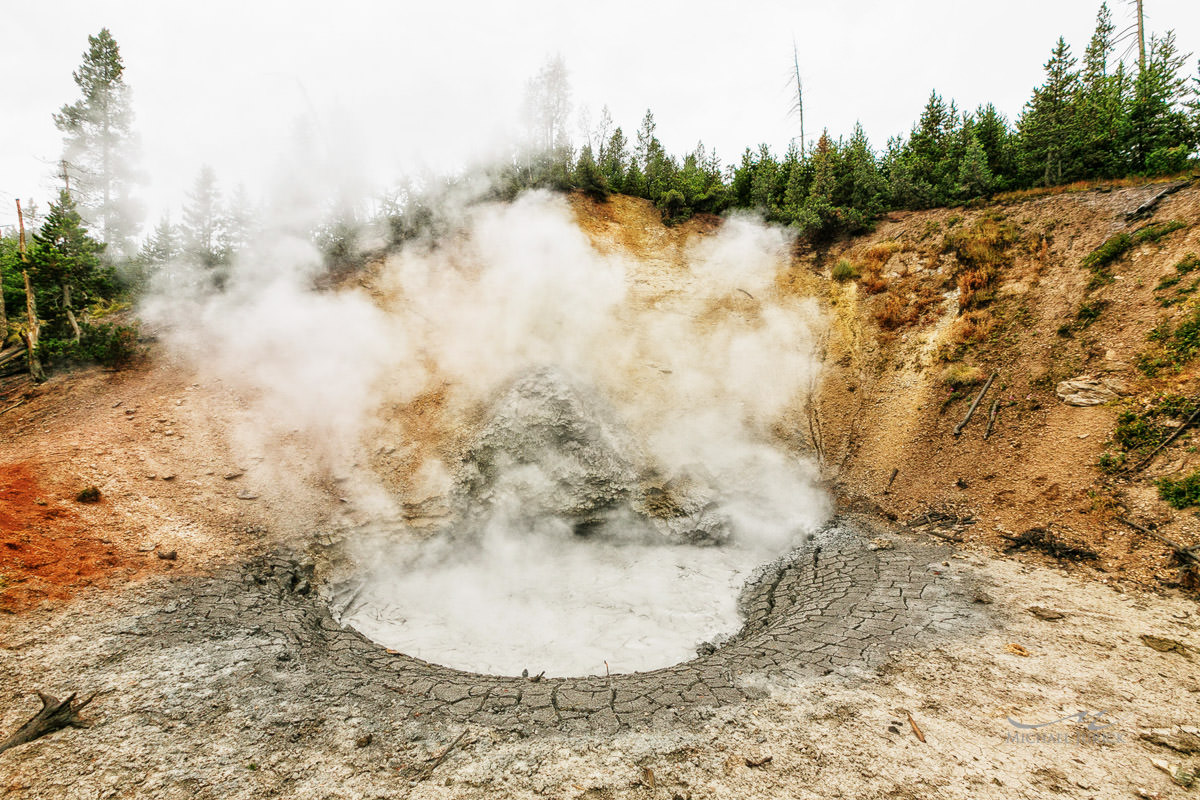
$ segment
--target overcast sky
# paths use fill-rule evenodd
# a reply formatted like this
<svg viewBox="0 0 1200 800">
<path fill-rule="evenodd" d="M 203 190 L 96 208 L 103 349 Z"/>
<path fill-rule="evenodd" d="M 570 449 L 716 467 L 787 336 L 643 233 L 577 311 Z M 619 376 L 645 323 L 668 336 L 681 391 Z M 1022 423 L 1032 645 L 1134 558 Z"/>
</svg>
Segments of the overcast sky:
<svg viewBox="0 0 1200 800">
<path fill-rule="evenodd" d="M 1041 78 L 1042 65 L 1060 33 L 1081 56 L 1100 4 L 1091 0 L 1010 0 L 988 3 L 861 0 L 833 3 L 812 0 L 717 2 L 407 2 L 212 0 L 191 3 L 66 0 L 38 3 L 0 0 L 9 28 L 0 52 L 0 74 L 5 76 L 0 177 L 0 226 L 15 223 L 13 197 L 36 198 L 43 206 L 56 187 L 52 175 L 62 142 L 50 114 L 79 96 L 71 76 L 87 46 L 87 37 L 107 25 L 121 47 L 142 141 L 141 164 L 149 179 L 143 193 L 155 211 L 177 205 L 202 163 L 213 165 L 224 188 L 244 181 L 254 195 L 269 175 L 281 169 L 302 177 L 308 165 L 293 155 L 298 125 L 309 128 L 312 145 L 370 186 L 383 186 L 421 165 L 443 169 L 494 148 L 516 127 L 524 84 L 553 53 L 561 53 L 569 69 L 575 110 L 588 106 L 594 120 L 604 103 L 631 136 L 647 106 L 654 110 L 660 137 L 672 152 L 688 151 L 701 139 L 731 163 L 746 146 L 764 142 L 781 151 L 798 131 L 790 79 L 794 36 L 805 88 L 806 132 L 813 139 L 823 127 L 845 134 L 859 119 L 878 149 L 890 135 L 907 132 L 933 87 L 967 109 L 990 100 L 1012 119 Z M 1175 29 L 1183 51 L 1200 51 L 1200 4 L 1195 0 L 1146 0 L 1149 30 Z M 1134 20 L 1129 0 L 1111 2 L 1118 29 Z"/>
</svg>

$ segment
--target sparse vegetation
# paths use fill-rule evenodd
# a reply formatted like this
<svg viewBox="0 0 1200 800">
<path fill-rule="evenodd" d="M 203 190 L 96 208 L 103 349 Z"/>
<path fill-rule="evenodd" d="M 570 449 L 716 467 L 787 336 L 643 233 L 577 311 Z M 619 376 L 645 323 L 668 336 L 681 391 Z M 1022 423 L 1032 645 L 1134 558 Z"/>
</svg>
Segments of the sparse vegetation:
<svg viewBox="0 0 1200 800">
<path fill-rule="evenodd" d="M 984 373 L 980 368 L 965 364 L 957 363 L 949 365 L 943 372 L 942 379 L 945 384 L 955 389 L 960 389 L 976 385 L 984 381 Z"/>
<path fill-rule="evenodd" d="M 1164 477 L 1156 481 L 1159 497 L 1173 507 L 1179 509 L 1200 505 L 1200 470 L 1196 470 L 1177 480 Z"/>
<path fill-rule="evenodd" d="M 832 270 L 831 275 L 832 279 L 841 283 L 859 278 L 859 272 L 855 265 L 847 259 L 844 258 L 839 260 Z"/>
<path fill-rule="evenodd" d="M 1195 358 L 1200 351 L 1200 306 L 1196 306 L 1174 327 L 1169 320 L 1162 320 L 1148 335 L 1148 339 L 1157 345 L 1156 348 L 1139 356 L 1137 366 L 1147 376 L 1154 377 L 1163 369 L 1178 370 Z"/>
<path fill-rule="evenodd" d="M 977 221 L 972 227 L 947 232 L 943 242 L 943 250 L 956 256 L 958 267 L 951 275 L 960 293 L 959 304 L 961 311 L 988 305 L 994 297 L 994 283 L 1002 266 L 1009 262 L 1009 251 L 1018 239 L 1018 231 L 1013 225 L 997 215 L 990 215 Z"/>
<path fill-rule="evenodd" d="M 1105 452 L 1096 464 L 1105 473 L 1116 473 L 1125 465 L 1130 454 L 1143 455 L 1151 451 L 1175 431 L 1182 422 L 1197 410 L 1197 404 L 1189 398 L 1175 394 L 1160 394 L 1140 411 L 1125 409 L 1119 413 L 1111 442 L 1118 450 Z"/>
<path fill-rule="evenodd" d="M 1085 329 L 1095 322 L 1100 316 L 1104 310 L 1109 305 L 1108 301 L 1102 300 L 1092 300 L 1092 301 L 1081 304 L 1076 314 L 1075 327 L 1079 330 Z"/>
<path fill-rule="evenodd" d="M 1132 233 L 1122 232 L 1112 236 L 1083 259 L 1082 266 L 1093 273 L 1087 287 L 1089 291 L 1114 281 L 1109 267 L 1125 255 L 1129 250 L 1138 245 L 1153 242 L 1174 231 L 1184 227 L 1184 223 L 1177 220 L 1171 220 L 1158 223 L 1152 223 Z"/>
<path fill-rule="evenodd" d="M 88 504 L 98 503 L 102 497 L 101 492 L 96 486 L 92 485 L 83 489 L 77 493 L 75 498 L 77 502 Z"/>
</svg>

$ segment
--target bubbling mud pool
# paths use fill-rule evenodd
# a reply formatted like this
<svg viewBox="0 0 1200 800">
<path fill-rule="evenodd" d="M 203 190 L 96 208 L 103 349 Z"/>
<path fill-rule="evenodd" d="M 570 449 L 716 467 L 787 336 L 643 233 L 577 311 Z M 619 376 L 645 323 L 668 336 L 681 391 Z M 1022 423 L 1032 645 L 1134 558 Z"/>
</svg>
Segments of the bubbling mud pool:
<svg viewBox="0 0 1200 800">
<path fill-rule="evenodd" d="M 504 675 L 580 676 L 646 671 L 690 660 L 701 646 L 716 645 L 737 632 L 744 623 L 738 601 L 747 578 L 773 555 L 761 549 L 734 545 L 700 547 L 680 544 L 599 542 L 583 537 L 536 530 L 517 542 L 509 535 L 492 530 L 467 546 L 445 539 L 416 544 L 388 543 L 375 549 L 363 578 L 342 586 L 330 603 L 337 618 L 379 644 L 423 660 L 471 672 Z"/>
</svg>

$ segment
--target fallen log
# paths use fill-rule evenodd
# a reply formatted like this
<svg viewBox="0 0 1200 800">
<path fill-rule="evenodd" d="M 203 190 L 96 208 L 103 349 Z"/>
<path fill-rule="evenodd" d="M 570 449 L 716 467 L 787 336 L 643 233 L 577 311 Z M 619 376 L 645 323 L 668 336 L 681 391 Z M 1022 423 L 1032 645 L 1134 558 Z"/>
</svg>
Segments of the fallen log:
<svg viewBox="0 0 1200 800">
<path fill-rule="evenodd" d="M 1191 181 L 1180 181 L 1175 183 L 1169 184 L 1135 209 L 1125 215 L 1126 220 L 1133 220 L 1149 216 L 1160 202 L 1168 196 L 1177 192 L 1189 185 Z"/>
<path fill-rule="evenodd" d="M 1200 555 L 1197 551 L 1197 546 L 1187 547 L 1163 536 L 1150 528 L 1140 525 L 1124 517 L 1119 517 L 1119 521 L 1140 532 L 1150 536 L 1170 548 L 1174 553 L 1176 559 L 1182 565 L 1200 565 Z"/>
<path fill-rule="evenodd" d="M 985 440 L 989 438 L 993 431 L 994 426 L 998 413 L 1001 400 L 998 398 L 994 400 L 990 409 L 987 427 L 983 436 Z"/>
<path fill-rule="evenodd" d="M 959 436 L 974 414 L 985 395 L 995 379 L 998 375 L 998 372 L 993 372 L 976 397 L 962 422 L 955 427 L 953 433 L 954 436 Z"/>
<path fill-rule="evenodd" d="M 75 704 L 76 693 L 72 693 L 69 697 L 60 702 L 55 698 L 39 691 L 37 694 L 42 703 L 42 709 L 0 745 L 0 753 L 11 748 L 33 741 L 41 737 L 66 727 L 86 728 L 92 723 L 79 716 L 78 712 L 92 702 L 96 693 L 84 700 Z"/>
</svg>

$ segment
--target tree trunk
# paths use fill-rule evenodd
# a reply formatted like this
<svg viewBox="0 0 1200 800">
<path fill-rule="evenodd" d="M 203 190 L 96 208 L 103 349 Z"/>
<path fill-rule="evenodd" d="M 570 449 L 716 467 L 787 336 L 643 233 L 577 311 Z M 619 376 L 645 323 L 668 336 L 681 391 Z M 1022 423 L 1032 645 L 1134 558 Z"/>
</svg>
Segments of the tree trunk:
<svg viewBox="0 0 1200 800">
<path fill-rule="evenodd" d="M 50 733 L 66 727 L 87 727 L 90 723 L 78 715 L 78 711 L 88 705 L 95 698 L 95 694 L 83 701 L 75 703 L 76 694 L 72 694 L 61 702 L 50 696 L 38 691 L 42 706 L 41 711 L 23 725 L 12 735 L 0 744 L 0 752 L 34 740 Z"/>
<path fill-rule="evenodd" d="M 75 344 L 79 345 L 81 338 L 81 329 L 73 312 L 71 296 L 71 290 L 69 284 L 63 284 L 62 287 L 65 313 L 73 332 L 73 336 Z"/>
<path fill-rule="evenodd" d="M 31 377 L 36 381 L 44 381 L 45 375 L 37 354 L 40 327 L 36 311 L 36 300 L 28 272 L 24 220 L 19 198 L 16 203 L 18 213 L 19 229 L 19 249 L 20 257 L 23 267 L 23 276 L 26 299 L 27 325 L 22 337 L 25 341 Z"/>
</svg>

